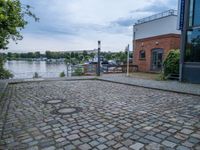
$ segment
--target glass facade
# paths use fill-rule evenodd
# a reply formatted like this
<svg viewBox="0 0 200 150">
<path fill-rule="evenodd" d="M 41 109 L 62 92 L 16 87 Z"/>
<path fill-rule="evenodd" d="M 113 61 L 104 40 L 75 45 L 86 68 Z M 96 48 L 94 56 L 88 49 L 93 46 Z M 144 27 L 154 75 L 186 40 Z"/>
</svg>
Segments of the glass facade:
<svg viewBox="0 0 200 150">
<path fill-rule="evenodd" d="M 194 24 L 192 25 L 196 26 L 200 26 L 200 0 L 195 0 L 194 3 L 193 7 L 194 5 L 194 11 L 193 9 L 194 14 L 194 18 L 193 22 Z"/>
<path fill-rule="evenodd" d="M 188 62 L 200 62 L 200 28 L 198 29 L 194 29 L 190 31 L 187 32 L 187 42 L 186 46 L 185 61 Z"/>
<path fill-rule="evenodd" d="M 189 15 L 189 22 L 187 31 L 187 35 L 185 51 L 185 62 L 200 62 L 200 0 L 190 0 Z"/>
</svg>

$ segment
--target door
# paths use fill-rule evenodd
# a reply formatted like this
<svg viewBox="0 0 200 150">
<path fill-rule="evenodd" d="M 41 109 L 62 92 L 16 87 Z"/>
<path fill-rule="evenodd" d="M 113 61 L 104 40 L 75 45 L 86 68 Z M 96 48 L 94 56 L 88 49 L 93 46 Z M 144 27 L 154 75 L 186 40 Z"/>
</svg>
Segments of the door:
<svg viewBox="0 0 200 150">
<path fill-rule="evenodd" d="M 163 49 L 153 49 L 152 52 L 152 57 L 151 70 L 154 71 L 160 71 L 162 68 L 163 54 Z"/>
</svg>

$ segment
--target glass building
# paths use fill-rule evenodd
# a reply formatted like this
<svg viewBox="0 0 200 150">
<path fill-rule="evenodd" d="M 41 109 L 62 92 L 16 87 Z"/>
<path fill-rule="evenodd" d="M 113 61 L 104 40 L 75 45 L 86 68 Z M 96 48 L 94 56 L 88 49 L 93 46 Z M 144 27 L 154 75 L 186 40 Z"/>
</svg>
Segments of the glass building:
<svg viewBox="0 0 200 150">
<path fill-rule="evenodd" d="M 183 17 L 182 20 L 183 24 L 182 31 L 182 41 L 181 48 L 180 75 L 181 81 L 184 81 L 194 83 L 200 83 L 200 0 L 183 0 L 179 3 L 182 3 L 180 9 L 182 8 L 182 12 L 180 11 L 181 12 Z"/>
</svg>

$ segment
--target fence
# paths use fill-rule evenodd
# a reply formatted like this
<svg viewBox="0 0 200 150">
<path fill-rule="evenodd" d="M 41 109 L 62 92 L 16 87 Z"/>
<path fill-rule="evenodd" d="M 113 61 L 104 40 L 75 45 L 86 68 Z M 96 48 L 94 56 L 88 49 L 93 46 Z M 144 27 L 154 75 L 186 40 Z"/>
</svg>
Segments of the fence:
<svg viewBox="0 0 200 150">
<path fill-rule="evenodd" d="M 173 15 L 177 15 L 178 13 L 178 11 L 176 10 L 170 9 L 170 10 L 157 14 L 151 16 L 141 19 L 136 22 L 136 26 L 138 24 L 140 24 L 151 21 L 161 18 Z"/>
<path fill-rule="evenodd" d="M 106 73 L 104 74 L 113 73 L 126 73 L 127 71 L 127 66 L 126 64 L 122 65 L 114 65 L 106 64 L 102 64 L 101 67 L 101 73 Z M 84 65 L 84 74 L 87 75 L 96 75 L 97 68 L 97 64 L 86 64 L 88 65 Z M 129 67 L 129 72 L 134 72 L 138 71 L 138 66 L 136 65 L 130 64 Z"/>
<path fill-rule="evenodd" d="M 81 65 L 69 66 L 68 65 L 67 70 L 63 70 L 64 73 L 66 77 L 77 76 L 86 75 L 95 76 L 96 74 L 97 68 L 97 64 L 89 64 L 85 65 Z M 29 79 L 34 78 L 35 74 L 36 73 L 37 73 L 38 78 L 51 78 L 60 77 L 60 73 L 62 72 L 25 72 L 27 73 L 13 73 L 14 75 L 14 79 Z M 126 64 L 122 65 L 118 65 L 102 64 L 101 67 L 101 73 L 105 74 L 118 73 L 126 73 L 127 71 L 127 66 Z M 138 70 L 138 67 L 139 66 L 130 64 L 129 67 L 129 72 L 134 72 Z"/>
</svg>

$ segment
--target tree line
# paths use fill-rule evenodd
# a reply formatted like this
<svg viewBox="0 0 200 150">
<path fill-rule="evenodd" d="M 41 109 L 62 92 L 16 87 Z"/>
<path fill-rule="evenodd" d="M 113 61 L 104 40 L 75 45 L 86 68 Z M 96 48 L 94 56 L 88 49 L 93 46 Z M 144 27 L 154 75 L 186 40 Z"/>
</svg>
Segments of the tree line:
<svg viewBox="0 0 200 150">
<path fill-rule="evenodd" d="M 43 54 L 38 51 L 36 52 L 20 53 L 16 53 L 8 52 L 7 54 L 3 54 L 5 59 L 9 60 L 13 60 L 28 59 L 37 59 L 41 58 L 54 59 L 66 59 L 64 60 L 68 63 L 73 62 L 79 63 L 91 60 L 92 59 L 97 55 L 95 52 L 91 53 L 92 52 L 88 53 L 87 51 L 79 52 L 57 52 L 47 51 Z M 113 60 L 117 61 L 122 62 L 126 61 L 127 57 L 127 52 L 101 52 L 100 54 L 104 59 L 105 60 L 110 61 L 108 60 Z M 132 56 L 132 54 L 130 54 L 130 59 Z"/>
<path fill-rule="evenodd" d="M 35 52 L 21 53 L 15 53 L 9 52 L 6 54 L 4 54 L 4 58 L 5 57 L 9 60 L 16 60 L 26 58 L 41 58 L 54 59 L 71 58 L 75 58 L 81 60 L 89 60 L 89 59 L 94 57 L 95 55 L 95 53 L 88 53 L 87 51 L 79 52 L 58 52 L 46 51 L 44 54 L 39 52 L 39 51 Z"/>
</svg>

